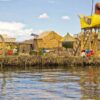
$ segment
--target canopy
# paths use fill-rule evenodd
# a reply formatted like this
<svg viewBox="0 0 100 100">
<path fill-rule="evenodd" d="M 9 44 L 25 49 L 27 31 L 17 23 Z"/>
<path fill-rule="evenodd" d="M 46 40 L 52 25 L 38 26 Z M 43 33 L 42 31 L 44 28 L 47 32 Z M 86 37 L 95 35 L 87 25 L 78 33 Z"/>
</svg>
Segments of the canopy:
<svg viewBox="0 0 100 100">
<path fill-rule="evenodd" d="M 94 14 L 91 16 L 80 16 L 80 21 L 81 27 L 82 29 L 91 28 L 100 28 L 100 15 Z"/>
</svg>

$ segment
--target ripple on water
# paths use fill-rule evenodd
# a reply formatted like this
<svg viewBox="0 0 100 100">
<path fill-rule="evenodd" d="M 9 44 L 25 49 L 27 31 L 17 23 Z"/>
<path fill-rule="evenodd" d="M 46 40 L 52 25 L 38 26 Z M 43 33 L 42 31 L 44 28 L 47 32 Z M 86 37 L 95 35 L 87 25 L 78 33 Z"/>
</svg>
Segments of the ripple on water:
<svg viewBox="0 0 100 100">
<path fill-rule="evenodd" d="M 82 100 L 80 99 L 87 100 L 99 100 L 100 98 L 100 78 L 98 74 L 96 75 L 95 84 L 95 85 L 91 84 L 94 82 L 93 80 L 90 85 L 90 82 L 91 81 L 88 81 L 86 76 L 87 70 L 83 70 L 81 69 L 77 71 L 77 69 L 73 70 L 72 71 L 69 67 L 69 70 L 63 69 L 63 71 L 60 67 L 61 70 L 56 70 L 56 69 L 52 71 L 52 69 L 45 69 L 45 71 L 42 70 L 38 72 L 38 70 L 35 71 L 34 67 L 29 70 L 22 71 L 19 69 L 14 72 L 8 71 L 5 73 L 0 72 L 0 100 L 23 100 L 21 99 L 30 100 Z M 95 72 L 97 71 L 96 69 Z M 92 79 L 94 80 L 93 77 Z M 88 78 L 89 80 L 89 77 Z M 90 78 L 91 80 L 91 77 Z"/>
</svg>

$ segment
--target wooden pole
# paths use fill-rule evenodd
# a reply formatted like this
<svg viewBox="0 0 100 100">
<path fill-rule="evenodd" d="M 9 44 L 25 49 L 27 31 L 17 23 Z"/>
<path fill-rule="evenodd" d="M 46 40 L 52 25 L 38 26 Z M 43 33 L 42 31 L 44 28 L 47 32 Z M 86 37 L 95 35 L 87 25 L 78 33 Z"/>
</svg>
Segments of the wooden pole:
<svg viewBox="0 0 100 100">
<path fill-rule="evenodd" d="M 93 14 L 94 2 L 94 0 L 92 0 L 92 4 L 91 15 Z"/>
</svg>

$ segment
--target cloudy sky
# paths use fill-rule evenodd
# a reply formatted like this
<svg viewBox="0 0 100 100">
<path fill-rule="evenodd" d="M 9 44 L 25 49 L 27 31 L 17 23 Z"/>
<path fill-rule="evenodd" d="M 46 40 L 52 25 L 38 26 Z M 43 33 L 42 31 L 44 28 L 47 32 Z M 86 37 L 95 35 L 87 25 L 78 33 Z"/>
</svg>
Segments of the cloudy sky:
<svg viewBox="0 0 100 100">
<path fill-rule="evenodd" d="M 89 15 L 91 14 L 91 4 L 92 0 L 0 0 L 0 34 L 8 34 L 9 36 L 16 37 L 18 42 L 23 40 L 33 38 L 29 35 L 32 33 L 40 34 L 42 31 L 53 30 L 57 32 L 62 35 L 64 35 L 68 32 L 72 34 L 76 34 L 80 32 L 80 27 L 78 15 L 80 14 Z M 100 2 L 100 0 L 94 0 L 94 5 L 96 2 Z"/>
</svg>

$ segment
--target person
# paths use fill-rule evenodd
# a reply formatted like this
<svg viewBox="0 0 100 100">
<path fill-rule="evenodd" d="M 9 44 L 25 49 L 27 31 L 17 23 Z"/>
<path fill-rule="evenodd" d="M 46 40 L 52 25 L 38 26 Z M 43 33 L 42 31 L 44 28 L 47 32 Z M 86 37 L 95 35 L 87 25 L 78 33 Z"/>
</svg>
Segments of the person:
<svg viewBox="0 0 100 100">
<path fill-rule="evenodd" d="M 46 51 L 44 47 L 42 50 L 43 53 L 46 53 Z"/>
<path fill-rule="evenodd" d="M 46 49 L 44 47 L 42 50 L 43 55 L 47 54 L 46 53 Z"/>
<path fill-rule="evenodd" d="M 82 58 L 86 57 L 86 54 L 84 50 L 81 52 L 81 57 L 84 57 Z"/>
<path fill-rule="evenodd" d="M 13 54 L 16 54 L 17 52 L 17 48 L 14 48 L 13 50 Z"/>
</svg>

